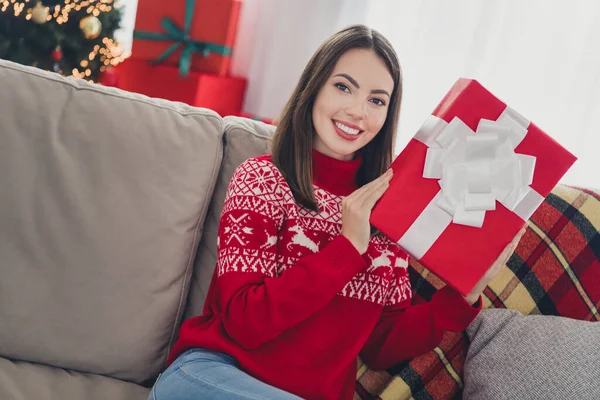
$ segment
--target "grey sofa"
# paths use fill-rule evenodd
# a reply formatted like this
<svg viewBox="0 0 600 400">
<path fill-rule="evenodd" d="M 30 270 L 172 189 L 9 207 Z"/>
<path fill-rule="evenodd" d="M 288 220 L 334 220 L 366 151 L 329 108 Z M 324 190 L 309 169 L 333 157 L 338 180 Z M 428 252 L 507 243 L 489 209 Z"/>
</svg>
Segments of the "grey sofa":
<svg viewBox="0 0 600 400">
<path fill-rule="evenodd" d="M 229 117 L 223 118 L 211 111 L 108 88 L 0 60 L 0 400 L 145 399 L 154 380 L 163 369 L 182 320 L 201 313 L 216 260 L 216 233 L 226 189 L 235 168 L 248 157 L 268 153 L 268 139 L 274 127 L 253 120 Z M 597 288 L 600 200 L 598 192 L 559 185 L 530 221 L 531 234 L 525 236 L 514 259 L 488 289 L 483 306 L 514 308 L 526 315 L 555 313 L 578 319 L 597 320 L 600 300 Z M 482 343 L 496 349 L 499 342 L 520 350 L 512 343 L 481 337 L 480 321 L 475 325 L 476 361 L 495 368 L 483 369 L 464 365 L 468 344 L 461 332 L 448 335 L 440 348 L 388 371 L 374 372 L 359 363 L 356 398 L 408 399 L 413 398 L 446 399 L 460 397 L 464 386 L 466 395 L 476 399 L 496 388 L 498 373 L 501 366 L 515 372 L 505 351 L 481 352 Z M 429 298 L 441 281 L 417 264 L 411 277 L 417 298 Z M 538 351 L 554 365 L 555 353 Z M 464 367 L 467 372 L 464 385 L 458 374 Z M 503 385 L 497 398 L 507 398 Z M 537 376 L 528 371 L 528 379 Z M 517 385 L 514 390 L 528 389 Z"/>
<path fill-rule="evenodd" d="M 216 234 L 220 210 L 227 186 L 235 168 L 248 157 L 268 152 L 268 137 L 273 128 L 258 121 L 231 117 L 223 118 L 211 111 L 121 91 L 0 60 L 0 400 L 58 399 L 146 399 L 151 384 L 164 366 L 182 320 L 201 313 L 215 262 Z"/>
</svg>

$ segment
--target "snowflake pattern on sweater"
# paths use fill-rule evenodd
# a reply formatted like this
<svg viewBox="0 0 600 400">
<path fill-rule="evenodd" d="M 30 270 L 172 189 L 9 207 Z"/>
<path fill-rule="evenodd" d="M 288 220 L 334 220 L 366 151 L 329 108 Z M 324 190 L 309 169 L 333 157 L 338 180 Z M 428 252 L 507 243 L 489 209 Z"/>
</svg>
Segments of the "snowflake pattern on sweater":
<svg viewBox="0 0 600 400">
<path fill-rule="evenodd" d="M 269 277 L 279 276 L 283 271 L 294 266 L 300 258 L 319 252 L 324 246 L 341 233 L 341 203 L 343 198 L 315 185 L 315 196 L 320 212 L 312 211 L 297 204 L 287 183 L 277 168 L 269 160 L 256 158 L 248 160 L 240 165 L 232 178 L 222 212 L 220 229 L 227 235 L 227 243 L 219 243 L 218 266 L 219 276 L 231 272 L 258 272 Z M 357 274 L 343 288 L 338 295 L 386 306 L 409 302 L 411 298 L 411 289 L 407 270 L 409 257 L 397 244 L 382 236 L 371 237 L 369 248 L 363 256 L 368 266 L 366 270 Z"/>
</svg>

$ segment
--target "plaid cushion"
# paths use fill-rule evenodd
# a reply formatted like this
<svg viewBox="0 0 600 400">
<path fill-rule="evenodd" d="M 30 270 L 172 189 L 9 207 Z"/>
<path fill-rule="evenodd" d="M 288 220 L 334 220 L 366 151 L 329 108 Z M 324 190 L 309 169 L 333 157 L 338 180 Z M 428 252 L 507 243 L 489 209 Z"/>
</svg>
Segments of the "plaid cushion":
<svg viewBox="0 0 600 400">
<path fill-rule="evenodd" d="M 600 304 L 600 192 L 558 184 L 530 219 L 528 229 L 512 257 L 486 289 L 483 296 L 483 308 L 505 308 L 517 310 L 526 315 L 532 314 L 557 315 L 582 320 L 598 321 Z M 355 395 L 355 400 L 380 399 L 384 400 L 425 399 L 461 399 L 463 385 L 462 376 L 465 357 L 469 343 L 465 332 L 456 333 L 448 332 L 439 347 L 430 352 L 386 371 L 371 371 L 359 361 L 359 367 Z M 430 300 L 434 292 L 444 284 L 441 280 L 414 260 L 409 268 L 416 303 Z"/>
</svg>

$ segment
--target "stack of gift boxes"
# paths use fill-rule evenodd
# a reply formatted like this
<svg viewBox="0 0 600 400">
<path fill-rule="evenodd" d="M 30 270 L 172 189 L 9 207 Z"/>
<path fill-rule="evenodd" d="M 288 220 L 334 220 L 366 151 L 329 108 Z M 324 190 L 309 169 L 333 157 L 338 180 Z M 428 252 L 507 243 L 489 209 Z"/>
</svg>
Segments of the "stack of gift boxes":
<svg viewBox="0 0 600 400">
<path fill-rule="evenodd" d="M 241 115 L 242 105 L 247 84 L 246 78 L 230 76 L 230 64 L 242 1 L 238 0 L 139 0 L 134 31 L 134 38 L 131 56 L 118 66 L 119 87 L 125 90 L 144 94 L 148 96 L 186 103 L 194 106 L 212 109 L 221 115 Z"/>
</svg>

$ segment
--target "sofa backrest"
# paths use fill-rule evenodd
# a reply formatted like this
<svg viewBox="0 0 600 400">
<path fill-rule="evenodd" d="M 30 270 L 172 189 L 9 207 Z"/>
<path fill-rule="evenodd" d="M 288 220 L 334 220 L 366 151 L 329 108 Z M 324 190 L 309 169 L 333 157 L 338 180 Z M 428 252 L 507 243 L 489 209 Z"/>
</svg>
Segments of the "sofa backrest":
<svg viewBox="0 0 600 400">
<path fill-rule="evenodd" d="M 269 140 L 275 128 L 271 125 L 245 118 L 228 116 L 224 118 L 225 123 L 224 132 L 224 148 L 222 165 L 217 181 L 213 198 L 206 219 L 203 236 L 198 249 L 184 320 L 202 314 L 204 304 L 215 266 L 217 257 L 217 234 L 220 216 L 226 192 L 233 173 L 240 164 L 249 158 L 269 153 Z"/>
<path fill-rule="evenodd" d="M 0 357 L 35 362 L 138 382 L 143 382 L 156 376 L 163 367 L 185 307 L 193 263 L 222 159 L 223 119 L 211 111 L 116 90 L 0 60 Z"/>
</svg>

